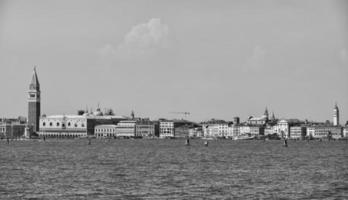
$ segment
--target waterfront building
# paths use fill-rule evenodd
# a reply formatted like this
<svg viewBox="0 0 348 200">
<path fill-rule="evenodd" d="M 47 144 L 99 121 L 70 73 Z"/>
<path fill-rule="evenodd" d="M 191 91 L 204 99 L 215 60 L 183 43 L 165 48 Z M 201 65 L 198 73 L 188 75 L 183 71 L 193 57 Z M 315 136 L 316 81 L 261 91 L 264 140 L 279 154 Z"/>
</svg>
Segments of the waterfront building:
<svg viewBox="0 0 348 200">
<path fill-rule="evenodd" d="M 57 115 L 45 116 L 45 115 L 40 118 L 40 130 L 38 134 L 41 137 L 51 137 L 66 138 L 73 137 L 71 138 L 80 137 L 94 136 L 95 126 L 99 125 L 108 124 L 112 124 L 116 125 L 120 121 L 127 118 L 123 116 L 103 116 L 98 108 L 95 112 L 91 113 L 85 113 L 82 115 Z"/>
<path fill-rule="evenodd" d="M 186 120 L 178 120 L 176 119 L 172 120 L 160 119 L 159 122 L 159 137 L 162 138 L 179 138 L 188 137 L 189 135 L 189 131 L 192 127 L 193 128 L 201 126 L 197 124 Z"/>
<path fill-rule="evenodd" d="M 134 120 L 123 120 L 119 122 L 116 127 L 116 136 L 119 137 L 127 137 L 125 138 L 135 137 L 136 121 Z"/>
<path fill-rule="evenodd" d="M 343 137 L 347 138 L 348 136 L 348 127 L 347 124 L 344 128 L 343 126 Z"/>
<path fill-rule="evenodd" d="M 36 70 L 36 68 L 34 68 L 31 82 L 29 86 L 28 97 L 28 125 L 33 128 L 32 129 L 35 133 L 39 132 L 39 126 L 40 112 L 41 106 L 40 102 L 41 96 L 40 97 L 41 92 L 40 90 L 40 86 Z"/>
<path fill-rule="evenodd" d="M 264 127 L 259 125 L 253 125 L 243 124 L 245 125 L 240 125 L 239 128 L 239 135 L 248 135 L 255 136 L 264 135 Z"/>
<path fill-rule="evenodd" d="M 135 128 L 135 137 L 147 138 L 151 137 L 155 137 L 156 135 L 156 130 L 157 124 L 153 122 L 148 119 L 139 119 L 141 120 L 137 120 Z"/>
<path fill-rule="evenodd" d="M 339 120 L 339 109 L 337 105 L 337 103 L 336 103 L 333 110 L 333 125 L 335 126 L 339 126 L 340 125 Z"/>
<path fill-rule="evenodd" d="M 202 127 L 193 127 L 189 129 L 189 137 L 193 138 L 198 137 L 203 137 L 203 132 Z"/>
<path fill-rule="evenodd" d="M 275 128 L 275 130 L 278 135 L 279 136 L 283 138 L 290 138 L 290 127 L 292 126 L 296 126 L 302 124 L 302 122 L 300 120 L 296 119 L 283 119 L 279 121 L 278 121 L 274 128 Z"/>
<path fill-rule="evenodd" d="M 189 133 L 190 127 L 187 125 L 179 126 L 175 126 L 174 124 L 174 128 L 175 138 L 185 138 L 189 137 Z"/>
<path fill-rule="evenodd" d="M 277 122 L 275 120 L 274 123 L 267 123 L 265 127 L 264 128 L 264 135 L 270 135 L 277 134 L 277 125 L 276 127 Z"/>
<path fill-rule="evenodd" d="M 159 137 L 162 138 L 173 138 L 175 137 L 174 130 L 174 121 L 168 120 L 160 120 L 159 123 Z"/>
<path fill-rule="evenodd" d="M 113 124 L 106 124 L 102 125 L 99 125 L 95 126 L 94 135 L 98 138 L 105 138 L 116 137 L 116 128 L 117 126 Z"/>
<path fill-rule="evenodd" d="M 9 120 L 3 119 L 5 120 L 1 120 L 0 125 L 0 138 L 19 138 L 24 136 L 24 134 L 26 126 L 25 122 L 18 120 Z"/>
<path fill-rule="evenodd" d="M 200 123 L 202 124 L 203 137 L 214 138 L 224 138 L 229 136 L 229 134 L 230 136 L 232 131 L 228 124 L 232 124 L 233 123 L 229 123 L 223 120 L 213 119 L 211 119 L 211 120 Z M 239 119 L 235 119 L 236 121 Z"/>
<path fill-rule="evenodd" d="M 203 128 L 203 134 L 205 138 L 213 138 L 222 137 L 223 135 L 223 134 L 219 132 L 219 126 L 223 126 L 225 125 L 211 124 L 209 125 L 203 125 L 202 130 Z"/>
<path fill-rule="evenodd" d="M 54 115 L 50 116 L 42 116 L 40 119 L 40 131 L 38 135 L 41 137 L 87 137 L 88 133 L 92 133 L 94 130 L 94 126 L 90 123 L 88 123 L 89 119 L 85 116 L 75 115 Z"/>
<path fill-rule="evenodd" d="M 331 138 L 338 139 L 342 137 L 342 127 L 322 124 L 322 125 L 307 126 L 307 136 L 311 138 L 317 139 L 321 139 L 331 137 Z"/>
<path fill-rule="evenodd" d="M 304 138 L 306 135 L 307 128 L 304 126 L 290 126 L 290 138 L 293 139 L 304 139 Z"/>
<path fill-rule="evenodd" d="M 233 139 L 235 137 L 241 135 L 240 132 L 240 130 L 239 123 L 237 124 L 232 124 L 231 128 L 232 134 L 231 133 Z"/>
<path fill-rule="evenodd" d="M 220 123 L 208 124 L 204 124 L 202 125 L 203 133 L 204 137 L 208 137 L 219 138 L 228 137 L 229 127 L 227 122 L 218 122 Z"/>
</svg>

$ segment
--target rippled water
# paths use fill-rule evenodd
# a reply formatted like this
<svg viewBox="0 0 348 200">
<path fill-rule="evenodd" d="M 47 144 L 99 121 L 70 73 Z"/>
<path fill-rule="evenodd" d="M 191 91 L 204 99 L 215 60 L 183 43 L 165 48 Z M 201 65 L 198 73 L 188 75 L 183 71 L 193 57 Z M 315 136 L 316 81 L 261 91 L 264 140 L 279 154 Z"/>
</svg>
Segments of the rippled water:
<svg viewBox="0 0 348 200">
<path fill-rule="evenodd" d="M 281 141 L 230 141 L 225 140 L 211 141 L 208 147 L 203 146 L 203 140 L 191 140 L 191 146 L 185 146 L 183 140 L 93 140 L 91 146 L 86 139 L 71 140 L 21 141 L 12 141 L 8 146 L 5 141 L 0 141 L 0 199 L 203 199 L 226 199 L 230 198 L 259 199 L 348 199 L 348 143 L 343 141 L 325 142 L 313 141 L 309 143 L 302 141 L 291 141 L 288 148 L 283 147 Z"/>
</svg>

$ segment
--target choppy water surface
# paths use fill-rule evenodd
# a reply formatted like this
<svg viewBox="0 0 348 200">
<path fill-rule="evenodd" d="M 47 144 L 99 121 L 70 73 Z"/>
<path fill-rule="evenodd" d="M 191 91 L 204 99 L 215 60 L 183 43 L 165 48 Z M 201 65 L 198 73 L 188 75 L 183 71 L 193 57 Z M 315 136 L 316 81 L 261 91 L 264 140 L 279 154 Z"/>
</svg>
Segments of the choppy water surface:
<svg viewBox="0 0 348 200">
<path fill-rule="evenodd" d="M 0 141 L 0 199 L 203 199 L 225 199 L 229 198 L 256 199 L 348 199 L 348 143 L 342 141 L 328 142 L 312 142 L 295 141 L 289 142 L 289 148 L 283 147 L 281 141 L 229 141 L 225 140 L 211 141 L 208 147 L 203 146 L 203 140 L 191 140 L 191 146 L 185 146 L 183 140 L 93 140 L 90 146 L 85 138 L 75 140 L 18 141 L 12 141 L 8 146 L 5 141 Z"/>
</svg>

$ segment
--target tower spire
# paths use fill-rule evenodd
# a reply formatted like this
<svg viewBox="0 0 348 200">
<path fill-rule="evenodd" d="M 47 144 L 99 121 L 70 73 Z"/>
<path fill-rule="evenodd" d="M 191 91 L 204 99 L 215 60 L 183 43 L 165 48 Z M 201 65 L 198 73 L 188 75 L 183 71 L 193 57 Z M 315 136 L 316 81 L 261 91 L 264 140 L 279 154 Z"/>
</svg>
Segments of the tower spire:
<svg viewBox="0 0 348 200">
<path fill-rule="evenodd" d="M 264 114 L 267 118 L 269 116 L 268 109 L 266 106 Z"/>
<path fill-rule="evenodd" d="M 36 66 L 34 66 L 32 77 L 31 83 L 30 84 L 30 88 L 28 89 L 35 90 L 40 90 L 40 86 L 36 70 Z"/>
<path fill-rule="evenodd" d="M 335 105 L 333 111 L 333 125 L 335 126 L 339 126 L 339 109 L 337 105 L 337 102 L 335 102 Z"/>
<path fill-rule="evenodd" d="M 275 120 L 275 116 L 273 111 L 272 114 L 272 120 Z"/>
</svg>

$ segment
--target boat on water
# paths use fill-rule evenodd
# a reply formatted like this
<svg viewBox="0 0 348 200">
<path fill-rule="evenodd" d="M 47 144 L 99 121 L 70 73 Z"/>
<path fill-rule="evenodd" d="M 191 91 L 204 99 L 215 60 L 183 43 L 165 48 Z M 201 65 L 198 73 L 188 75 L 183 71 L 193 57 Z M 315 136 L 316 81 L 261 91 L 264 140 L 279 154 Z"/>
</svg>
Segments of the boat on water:
<svg viewBox="0 0 348 200">
<path fill-rule="evenodd" d="M 240 135 L 233 138 L 233 140 L 253 140 L 257 138 L 253 135 L 250 135 L 246 134 L 248 135 Z"/>
</svg>

